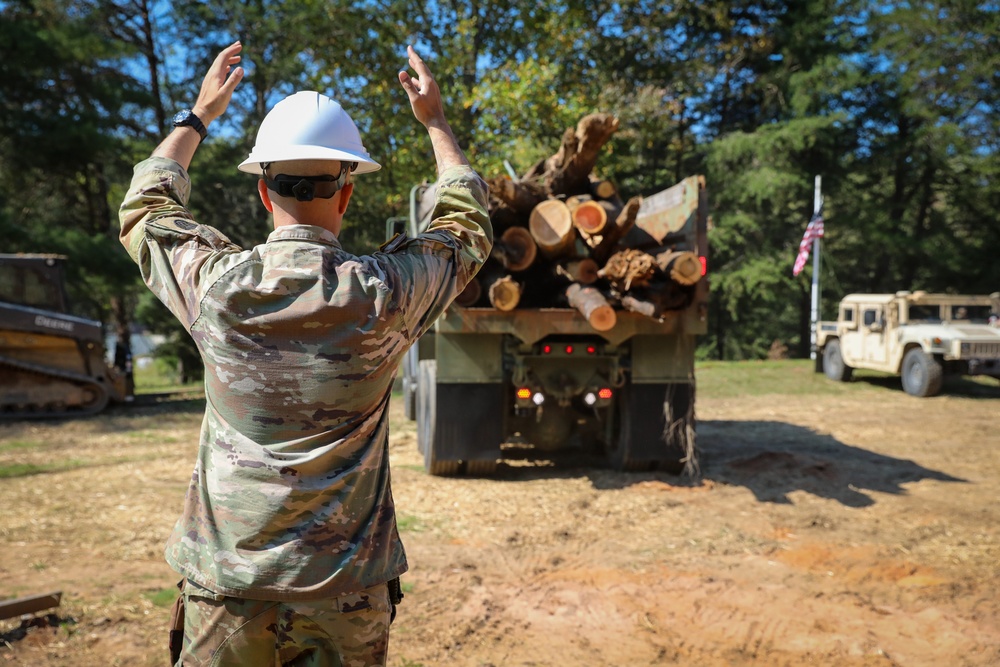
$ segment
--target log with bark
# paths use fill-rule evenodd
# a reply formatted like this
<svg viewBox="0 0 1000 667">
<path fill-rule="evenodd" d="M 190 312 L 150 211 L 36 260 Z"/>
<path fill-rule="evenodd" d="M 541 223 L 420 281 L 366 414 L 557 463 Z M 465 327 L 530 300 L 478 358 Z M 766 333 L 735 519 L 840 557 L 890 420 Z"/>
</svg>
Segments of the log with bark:
<svg viewBox="0 0 1000 667">
<path fill-rule="evenodd" d="M 634 311 L 659 320 L 668 311 L 683 308 L 691 302 L 701 272 L 698 255 L 647 235 L 637 239 L 637 219 L 643 199 L 635 196 L 624 203 L 615 183 L 592 172 L 602 151 L 618 127 L 618 120 L 607 114 L 591 114 L 564 133 L 559 150 L 518 177 L 512 173 L 490 180 L 489 212 L 497 234 L 493 251 L 479 276 L 455 302 L 459 305 L 490 305 L 496 309 L 571 307 L 577 309 L 598 332 L 615 327 L 616 308 Z"/>
<path fill-rule="evenodd" d="M 570 305 L 579 311 L 593 328 L 598 331 L 606 331 L 612 329 L 618 320 L 614 309 L 600 292 L 595 288 L 574 283 L 569 286 L 566 291 L 566 296 Z"/>
<path fill-rule="evenodd" d="M 565 202 L 555 199 L 549 199 L 540 203 L 532 210 L 529 221 L 529 230 L 536 243 L 538 248 L 546 257 L 553 258 L 564 254 L 574 246 L 576 238 L 571 213 Z"/>
</svg>

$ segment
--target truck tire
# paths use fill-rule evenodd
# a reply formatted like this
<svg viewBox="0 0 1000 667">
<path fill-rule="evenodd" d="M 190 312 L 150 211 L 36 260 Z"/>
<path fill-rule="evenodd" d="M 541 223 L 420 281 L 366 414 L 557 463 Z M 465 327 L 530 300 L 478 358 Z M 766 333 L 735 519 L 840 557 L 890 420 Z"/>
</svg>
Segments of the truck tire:
<svg viewBox="0 0 1000 667">
<path fill-rule="evenodd" d="M 460 460 L 442 460 L 437 453 L 437 442 L 436 405 L 437 401 L 436 360 L 424 360 L 419 362 L 419 389 L 417 393 L 417 434 L 418 448 L 424 455 L 425 470 L 432 475 L 439 476 L 456 475 L 460 470 Z"/>
<path fill-rule="evenodd" d="M 684 445 L 690 433 L 688 425 L 693 428 L 693 386 L 686 384 L 634 384 L 627 382 L 619 391 L 611 426 L 612 434 L 608 440 L 606 450 L 610 465 L 617 470 L 631 472 L 649 471 L 657 468 L 676 474 L 683 470 L 686 453 Z M 666 429 L 666 410 L 668 401 L 672 428 Z"/>
<path fill-rule="evenodd" d="M 499 383 L 438 383 L 436 376 L 436 360 L 419 361 L 419 380 L 416 394 L 418 405 L 417 434 L 418 448 L 424 456 L 425 469 L 430 474 L 437 476 L 450 476 L 462 474 L 481 476 L 493 474 L 497 469 L 501 443 L 504 439 L 503 427 L 503 386 Z M 450 407 L 443 422 L 437 421 L 437 408 L 439 404 Z"/>
<path fill-rule="evenodd" d="M 823 368 L 824 372 L 829 379 L 840 382 L 845 382 L 851 380 L 853 369 L 844 362 L 841 352 L 839 340 L 835 340 L 828 341 L 824 348 L 823 353 Z"/>
<path fill-rule="evenodd" d="M 936 395 L 940 392 L 943 382 L 943 368 L 940 362 L 932 356 L 927 354 L 920 347 L 915 347 L 907 351 L 903 360 L 901 378 L 904 391 L 909 394 L 918 397 L 928 397 Z"/>
</svg>

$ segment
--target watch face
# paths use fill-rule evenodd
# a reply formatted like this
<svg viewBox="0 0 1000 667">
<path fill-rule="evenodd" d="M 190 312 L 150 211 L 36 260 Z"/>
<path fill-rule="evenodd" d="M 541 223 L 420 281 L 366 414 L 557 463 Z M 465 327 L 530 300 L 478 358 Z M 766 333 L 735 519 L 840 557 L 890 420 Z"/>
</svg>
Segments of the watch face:
<svg viewBox="0 0 1000 667">
<path fill-rule="evenodd" d="M 187 120 L 191 114 L 190 110 L 185 109 L 178 112 L 173 118 L 173 123 L 176 125 L 180 124 Z"/>
</svg>

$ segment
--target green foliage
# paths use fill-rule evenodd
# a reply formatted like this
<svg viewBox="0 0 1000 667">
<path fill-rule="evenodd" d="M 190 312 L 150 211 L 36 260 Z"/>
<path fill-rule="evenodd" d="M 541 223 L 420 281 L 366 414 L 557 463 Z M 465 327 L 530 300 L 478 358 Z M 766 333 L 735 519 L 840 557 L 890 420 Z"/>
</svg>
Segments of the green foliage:
<svg viewBox="0 0 1000 667">
<path fill-rule="evenodd" d="M 521 173 L 556 150 L 563 131 L 594 110 L 615 113 L 621 125 L 596 166 L 625 196 L 652 194 L 694 173 L 706 174 L 713 218 L 709 258 L 712 295 L 709 331 L 698 354 L 703 358 L 761 359 L 776 340 L 801 357 L 809 351 L 809 271 L 793 279 L 790 268 L 812 207 L 814 176 L 822 175 L 825 200 L 822 279 L 825 315 L 845 292 L 914 289 L 990 292 L 1000 286 L 1000 225 L 994 224 L 1000 205 L 1000 85 L 1000 11 L 994 3 L 874 3 L 857 0 L 754 1 L 680 0 L 667 5 L 649 0 L 448 2 L 308 0 L 265 4 L 248 0 L 187 0 L 151 6 L 146 0 L 16 0 L 0 4 L 0 229 L 7 251 L 60 252 L 71 256 L 69 289 L 78 310 L 123 328 L 136 316 L 172 341 L 163 353 L 185 367 L 197 363 L 189 337 L 149 297 L 117 241 L 116 211 L 135 163 L 148 155 L 166 128 L 166 114 L 192 103 L 208 64 L 221 46 L 240 38 L 246 75 L 225 118 L 216 123 L 192 164 L 192 210 L 245 248 L 263 242 L 270 222 L 256 195 L 254 179 L 235 170 L 252 145 L 260 120 L 279 99 L 295 90 L 314 89 L 338 98 L 359 125 L 367 148 L 384 169 L 359 178 L 340 240 L 350 252 L 370 252 L 383 240 L 385 219 L 405 213 L 411 186 L 436 177 L 430 145 L 396 80 L 408 42 L 418 47 L 436 75 L 455 131 L 473 164 L 487 177 L 504 173 L 504 159 Z"/>
</svg>

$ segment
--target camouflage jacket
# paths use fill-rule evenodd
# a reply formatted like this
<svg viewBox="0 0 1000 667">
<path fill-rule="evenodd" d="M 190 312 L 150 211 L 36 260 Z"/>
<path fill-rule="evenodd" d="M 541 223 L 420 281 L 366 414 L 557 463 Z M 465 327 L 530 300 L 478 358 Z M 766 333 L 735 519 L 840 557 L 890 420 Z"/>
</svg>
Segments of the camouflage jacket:
<svg viewBox="0 0 1000 667">
<path fill-rule="evenodd" d="M 138 165 L 120 212 L 122 241 L 152 291 L 190 332 L 204 360 L 206 405 L 198 456 L 182 512 L 165 549 L 170 566 L 200 585 L 225 595 L 266 600 L 312 599 L 354 592 L 396 577 L 408 568 L 397 530 L 388 468 L 388 405 L 395 372 L 403 354 L 471 280 L 488 255 L 492 242 L 484 181 L 469 167 L 448 168 L 441 176 L 431 228 L 414 239 L 402 237 L 370 256 L 355 256 L 343 250 L 334 234 L 315 226 L 295 225 L 277 228 L 263 244 L 245 251 L 213 227 L 197 224 L 185 206 L 191 189 L 188 174 L 175 161 L 153 157 Z"/>
</svg>

